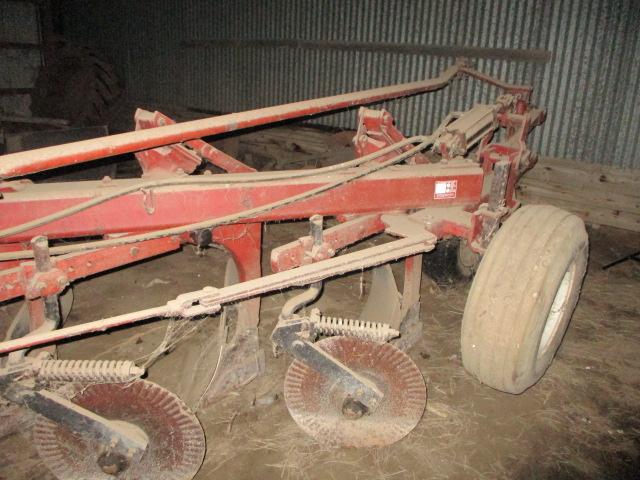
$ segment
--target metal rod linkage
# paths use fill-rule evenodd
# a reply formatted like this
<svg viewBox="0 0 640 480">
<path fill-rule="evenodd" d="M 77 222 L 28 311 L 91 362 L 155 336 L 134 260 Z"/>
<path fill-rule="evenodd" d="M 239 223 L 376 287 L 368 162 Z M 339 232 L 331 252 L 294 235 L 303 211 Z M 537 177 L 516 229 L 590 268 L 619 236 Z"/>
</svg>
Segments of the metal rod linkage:
<svg viewBox="0 0 640 480">
<path fill-rule="evenodd" d="M 247 299 L 273 291 L 295 286 L 309 285 L 327 278 L 389 262 L 405 257 L 432 250 L 438 238 L 426 231 L 424 235 L 417 235 L 393 241 L 361 251 L 351 253 L 319 262 L 221 288 L 206 287 L 201 290 L 181 295 L 164 306 L 157 307 L 73 326 L 0 343 L 0 354 L 53 342 L 85 334 L 103 331 L 153 318 L 171 316 L 189 316 L 214 313 L 219 310 L 222 304 Z"/>
</svg>

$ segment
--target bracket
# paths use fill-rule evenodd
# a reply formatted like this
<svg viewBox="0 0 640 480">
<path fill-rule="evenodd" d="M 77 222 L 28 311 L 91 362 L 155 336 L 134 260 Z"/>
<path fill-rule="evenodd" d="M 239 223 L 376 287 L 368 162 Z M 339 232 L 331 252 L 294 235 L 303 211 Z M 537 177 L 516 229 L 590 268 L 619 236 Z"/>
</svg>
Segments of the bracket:
<svg viewBox="0 0 640 480">
<path fill-rule="evenodd" d="M 347 399 L 358 401 L 371 413 L 379 404 L 384 395 L 373 382 L 359 375 L 309 341 L 312 333 L 309 317 L 295 316 L 290 319 L 281 318 L 271 336 L 272 340 L 277 347 L 289 353 L 297 359 L 305 363 L 318 372 L 335 380 L 345 393 Z"/>
<path fill-rule="evenodd" d="M 45 389 L 37 390 L 26 385 L 22 382 L 15 381 L 16 371 L 14 370 L 11 374 L 0 376 L 0 393 L 5 398 L 13 403 L 24 406 L 56 423 L 60 424 L 75 434 L 84 436 L 98 442 L 103 447 L 105 458 L 115 456 L 122 459 L 125 465 L 139 462 L 147 448 L 149 441 L 148 437 L 139 429 L 129 428 L 111 421 L 75 404 L 59 395 Z"/>
</svg>

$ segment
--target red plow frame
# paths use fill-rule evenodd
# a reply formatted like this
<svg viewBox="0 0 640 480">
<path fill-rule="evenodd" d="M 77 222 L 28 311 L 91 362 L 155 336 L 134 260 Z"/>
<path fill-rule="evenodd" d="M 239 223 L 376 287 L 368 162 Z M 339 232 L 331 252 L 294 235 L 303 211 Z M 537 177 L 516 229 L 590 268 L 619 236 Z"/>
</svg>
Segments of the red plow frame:
<svg viewBox="0 0 640 480">
<path fill-rule="evenodd" d="M 0 159 L 0 301 L 24 296 L 29 304 L 30 332 L 43 327 L 49 319 L 47 305 L 74 280 L 178 249 L 185 243 L 206 244 L 214 242 L 224 246 L 233 257 L 239 283 L 261 279 L 260 255 L 262 222 L 309 218 L 314 215 L 334 216 L 342 223 L 325 231 L 320 245 L 305 237 L 274 250 L 271 256 L 272 271 L 282 273 L 299 266 L 328 260 L 337 250 L 374 234 L 394 229 L 383 215 L 423 211 L 422 217 L 414 216 L 435 239 L 450 236 L 462 237 L 473 250 L 482 253 L 501 219 L 515 206 L 514 187 L 520 174 L 535 162 L 524 142 L 531 129 L 544 120 L 544 112 L 529 106 L 531 87 L 506 84 L 458 63 L 433 79 L 175 124 L 163 114 L 137 111 L 137 131 L 8 155 Z M 360 108 L 358 132 L 353 142 L 359 158 L 345 168 L 327 168 L 316 171 L 258 172 L 199 139 L 204 137 L 287 120 L 298 119 L 436 90 L 465 75 L 498 87 L 504 93 L 491 105 L 477 105 L 465 113 L 450 116 L 432 136 L 406 139 L 394 125 L 389 113 Z M 59 184 L 35 184 L 15 177 L 127 153 L 135 153 L 144 173 L 143 179 L 89 181 Z M 81 327 L 72 332 L 68 328 L 1 343 L 0 354 L 96 330 Z M 237 331 L 258 327 L 259 298 L 251 288 L 244 295 Z M 420 251 L 406 258 L 405 298 L 414 304 L 419 297 Z M 50 241 L 83 237 L 101 237 L 95 242 L 30 246 L 28 241 L 43 235 Z M 218 175 L 190 175 L 204 160 L 229 173 Z M 429 144 L 439 156 L 437 163 L 421 152 Z M 494 132 L 502 127 L 506 133 L 502 142 L 492 142 Z M 313 281 L 313 274 L 294 283 L 300 286 Z M 475 159 L 464 158 L 470 149 L 478 147 Z M 489 189 L 485 178 L 494 177 Z"/>
</svg>

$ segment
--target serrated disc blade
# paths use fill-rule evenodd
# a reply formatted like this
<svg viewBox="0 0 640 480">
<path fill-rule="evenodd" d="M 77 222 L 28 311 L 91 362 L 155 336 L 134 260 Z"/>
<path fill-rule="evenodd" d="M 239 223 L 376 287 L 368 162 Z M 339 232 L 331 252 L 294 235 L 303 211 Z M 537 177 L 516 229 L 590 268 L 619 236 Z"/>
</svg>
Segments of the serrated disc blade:
<svg viewBox="0 0 640 480">
<path fill-rule="evenodd" d="M 348 337 L 331 337 L 319 341 L 316 345 L 353 370 L 373 381 L 384 392 L 384 397 L 377 410 L 356 420 L 345 418 L 341 412 L 345 395 L 335 382 L 297 360 L 290 365 L 285 378 L 284 391 L 286 403 L 292 417 L 303 430 L 323 444 L 350 447 L 365 447 L 389 445 L 400 440 L 414 428 L 422 417 L 426 403 L 426 386 L 420 371 L 408 355 L 388 343 L 379 344 Z"/>
<path fill-rule="evenodd" d="M 88 386 L 72 398 L 73 402 L 108 419 L 131 423 L 144 431 L 149 439 L 148 447 L 139 463 L 130 466 L 116 477 L 104 474 L 98 465 L 99 447 L 92 441 L 72 433 L 66 428 L 39 416 L 33 428 L 33 439 L 40 456 L 48 467 L 59 479 L 112 480 L 116 478 L 120 480 L 180 480 L 191 479 L 197 472 L 203 460 L 205 451 L 205 440 L 202 428 L 196 417 L 176 395 L 151 382 L 141 380 L 130 383 L 122 384 L 97 384 Z"/>
</svg>

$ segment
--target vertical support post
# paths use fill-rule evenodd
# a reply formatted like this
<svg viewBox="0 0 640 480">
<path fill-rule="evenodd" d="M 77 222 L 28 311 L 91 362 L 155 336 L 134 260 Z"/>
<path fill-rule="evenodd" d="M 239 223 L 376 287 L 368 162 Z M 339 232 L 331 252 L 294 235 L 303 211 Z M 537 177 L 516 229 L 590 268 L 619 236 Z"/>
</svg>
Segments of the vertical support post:
<svg viewBox="0 0 640 480">
<path fill-rule="evenodd" d="M 314 301 L 320 296 L 322 289 L 322 281 L 310 283 L 308 288 L 302 293 L 291 298 L 284 305 L 280 314 L 279 321 L 288 320 L 292 318 L 296 312 L 305 306 Z M 311 217 L 309 222 L 310 234 L 313 241 L 311 256 L 313 258 L 315 253 L 314 249 L 322 247 L 324 238 L 323 231 L 323 216 L 316 214 Z"/>
<path fill-rule="evenodd" d="M 485 249 L 489 242 L 497 230 L 500 224 L 501 212 L 506 204 L 506 193 L 509 176 L 512 164 L 506 159 L 495 162 L 488 202 L 488 214 L 484 217 L 482 226 L 481 243 Z"/>
<path fill-rule="evenodd" d="M 420 303 L 420 291 L 422 272 L 422 254 L 411 256 L 405 259 L 404 280 L 404 284 L 401 307 L 402 317 L 404 319 L 413 306 Z"/>
<path fill-rule="evenodd" d="M 506 159 L 495 162 L 494 170 L 489 197 L 488 207 L 493 212 L 495 212 L 505 205 L 505 196 L 509 174 L 510 173 L 511 163 Z"/>
<path fill-rule="evenodd" d="M 217 398 L 250 382 L 264 371 L 264 351 L 259 347 L 258 330 L 260 307 L 260 295 L 226 307 L 221 320 L 222 346 L 218 345 L 212 375 L 202 394 L 195 404 L 194 408 L 207 408 Z M 230 254 L 236 267 L 237 281 L 242 282 L 261 277 L 261 245 L 262 223 L 235 224 L 216 227 L 212 233 L 213 241 L 225 247 Z M 228 329 L 227 318 L 235 318 L 235 331 L 231 337 L 227 339 Z M 204 359 L 209 358 L 204 351 L 200 357 Z"/>
<path fill-rule="evenodd" d="M 29 331 L 32 332 L 36 330 L 47 331 L 56 329 L 59 325 L 61 319 L 59 302 L 57 293 L 45 297 L 41 297 L 27 300 L 30 319 L 29 327 Z M 52 265 L 49 250 L 48 240 L 46 236 L 36 236 L 31 241 L 31 246 L 34 252 L 34 260 L 37 273 L 46 273 L 52 269 Z M 55 355 L 55 345 L 42 348 Z"/>
<path fill-rule="evenodd" d="M 238 281 L 243 282 L 261 277 L 261 245 L 262 223 L 242 224 L 226 225 L 218 227 L 213 231 L 213 241 L 225 247 L 232 257 L 236 266 L 238 275 Z M 257 328 L 259 322 L 260 296 L 242 302 L 238 305 L 239 311 L 237 329 L 252 328 Z"/>
<path fill-rule="evenodd" d="M 320 247 L 323 243 L 323 215 L 316 214 L 310 217 L 310 234 L 313 240 L 314 247 Z"/>
<path fill-rule="evenodd" d="M 404 272 L 404 284 L 401 302 L 400 315 L 401 321 L 399 328 L 401 337 L 390 342 L 402 350 L 407 350 L 421 339 L 423 330 L 420 315 L 420 291 L 422 272 L 422 254 L 417 254 L 406 258 L 404 262 L 405 267 Z"/>
</svg>

